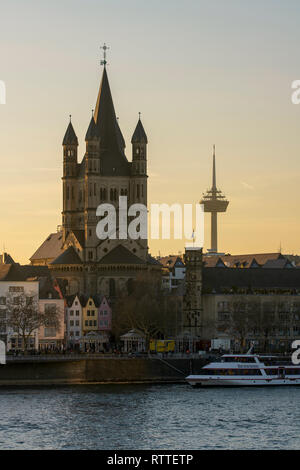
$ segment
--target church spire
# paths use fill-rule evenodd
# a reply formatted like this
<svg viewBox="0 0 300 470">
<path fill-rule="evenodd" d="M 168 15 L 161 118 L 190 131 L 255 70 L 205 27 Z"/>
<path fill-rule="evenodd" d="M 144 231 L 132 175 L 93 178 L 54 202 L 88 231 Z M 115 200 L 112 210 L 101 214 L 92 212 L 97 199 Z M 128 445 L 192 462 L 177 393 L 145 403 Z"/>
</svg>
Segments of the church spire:
<svg viewBox="0 0 300 470">
<path fill-rule="evenodd" d="M 85 139 L 87 141 L 97 139 L 99 139 L 100 135 L 99 134 L 99 130 L 95 122 L 93 114 L 86 134 Z"/>
<path fill-rule="evenodd" d="M 139 119 L 136 127 L 132 137 L 131 142 L 132 144 L 137 143 L 143 143 L 147 144 L 148 143 L 147 136 L 146 134 L 140 118 L 140 112 L 139 114 Z"/>
<path fill-rule="evenodd" d="M 67 145 L 77 145 L 78 147 L 78 140 L 73 127 L 71 120 L 71 114 L 70 116 L 70 121 L 65 134 L 62 145 L 64 146 Z"/>
<path fill-rule="evenodd" d="M 104 66 L 102 78 L 98 95 L 95 110 L 94 118 L 100 134 L 102 148 L 108 148 L 112 150 L 116 149 L 123 154 L 124 152 L 124 139 L 118 124 L 116 116 L 111 93 L 106 69 Z"/>
</svg>

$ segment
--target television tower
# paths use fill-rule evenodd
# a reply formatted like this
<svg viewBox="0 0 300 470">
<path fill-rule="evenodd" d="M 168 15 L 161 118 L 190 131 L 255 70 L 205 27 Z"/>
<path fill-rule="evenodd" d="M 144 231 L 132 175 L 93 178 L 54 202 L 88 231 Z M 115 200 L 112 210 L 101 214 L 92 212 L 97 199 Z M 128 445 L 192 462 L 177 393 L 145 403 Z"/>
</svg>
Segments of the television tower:
<svg viewBox="0 0 300 470">
<path fill-rule="evenodd" d="M 221 190 L 218 190 L 216 184 L 216 175 L 215 152 L 215 144 L 213 147 L 213 167 L 212 184 L 212 188 L 205 193 L 200 203 L 204 205 L 204 212 L 211 212 L 211 247 L 208 251 L 213 254 L 218 253 L 217 232 L 217 212 L 226 212 L 229 202 L 222 193 Z"/>
</svg>

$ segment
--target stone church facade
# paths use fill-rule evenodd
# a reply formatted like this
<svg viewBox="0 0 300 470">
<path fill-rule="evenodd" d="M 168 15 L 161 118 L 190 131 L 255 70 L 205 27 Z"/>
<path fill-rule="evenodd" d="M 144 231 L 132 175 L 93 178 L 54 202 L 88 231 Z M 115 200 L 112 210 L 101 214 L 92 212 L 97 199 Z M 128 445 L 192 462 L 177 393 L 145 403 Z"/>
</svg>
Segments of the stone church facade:
<svg viewBox="0 0 300 470">
<path fill-rule="evenodd" d="M 99 239 L 96 233 L 96 228 L 100 218 L 95 214 L 99 204 L 108 203 L 115 207 L 118 221 L 119 196 L 126 196 L 128 207 L 137 203 L 147 206 L 147 137 L 140 118 L 139 119 L 131 140 L 132 150 L 132 161 L 128 161 L 125 152 L 125 142 L 117 120 L 109 84 L 105 65 L 95 108 L 85 136 L 86 150 L 81 162 L 78 161 L 78 139 L 70 119 L 63 141 L 63 199 L 62 224 L 57 233 L 51 234 L 30 259 L 33 265 L 47 265 L 55 277 L 65 280 L 67 294 L 84 293 L 90 295 L 101 294 L 113 298 L 130 287 L 130 281 L 142 272 L 160 269 L 160 265 L 148 254 L 148 239 L 119 239 L 118 224 L 115 239 Z"/>
</svg>

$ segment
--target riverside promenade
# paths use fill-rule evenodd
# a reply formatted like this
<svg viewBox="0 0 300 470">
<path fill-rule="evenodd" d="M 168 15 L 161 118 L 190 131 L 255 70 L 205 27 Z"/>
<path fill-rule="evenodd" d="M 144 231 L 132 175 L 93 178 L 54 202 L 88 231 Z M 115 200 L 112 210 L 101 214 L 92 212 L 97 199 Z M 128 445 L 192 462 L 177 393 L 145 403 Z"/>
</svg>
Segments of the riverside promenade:
<svg viewBox="0 0 300 470">
<path fill-rule="evenodd" d="M 87 384 L 124 383 L 185 383 L 185 377 L 193 371 L 199 370 L 209 360 L 195 355 L 175 355 L 171 357 L 162 357 L 157 355 L 141 356 L 123 356 L 104 354 L 50 354 L 47 355 L 7 356 L 5 365 L 0 365 L 0 386 L 45 385 Z"/>
</svg>

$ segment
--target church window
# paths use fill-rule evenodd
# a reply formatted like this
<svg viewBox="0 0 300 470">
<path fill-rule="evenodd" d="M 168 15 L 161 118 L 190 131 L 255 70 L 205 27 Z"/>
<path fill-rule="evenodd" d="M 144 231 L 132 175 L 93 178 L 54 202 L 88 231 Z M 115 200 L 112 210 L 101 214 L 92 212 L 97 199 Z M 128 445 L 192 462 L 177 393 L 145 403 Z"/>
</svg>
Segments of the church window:
<svg viewBox="0 0 300 470">
<path fill-rule="evenodd" d="M 66 197 L 68 201 L 69 199 L 69 186 L 67 186 L 66 189 Z"/>
<path fill-rule="evenodd" d="M 117 199 L 117 191 L 118 190 L 114 189 L 114 201 L 118 200 Z"/>
<path fill-rule="evenodd" d="M 144 187 L 142 183 L 141 188 L 142 198 L 144 195 Z"/>
<path fill-rule="evenodd" d="M 94 183 L 94 195 L 96 195 L 96 183 Z"/>
<path fill-rule="evenodd" d="M 137 191 L 136 195 L 137 193 L 137 198 L 141 197 L 140 196 L 140 186 L 141 185 L 137 184 Z"/>
<path fill-rule="evenodd" d="M 89 260 L 93 259 L 93 253 L 94 252 L 90 251 L 89 250 L 88 255 Z"/>
<path fill-rule="evenodd" d="M 114 193 L 112 187 L 110 190 L 110 200 L 113 201 Z"/>
<path fill-rule="evenodd" d="M 89 195 L 92 196 L 92 184 L 90 184 L 89 187 Z"/>
<path fill-rule="evenodd" d="M 90 228 L 89 230 L 89 237 L 93 236 L 92 235 L 92 232 Z"/>
<path fill-rule="evenodd" d="M 139 155 L 140 154 L 140 150 L 138 146 L 136 149 L 136 155 Z"/>
<path fill-rule="evenodd" d="M 122 197 L 124 194 L 124 190 L 122 188 L 120 193 Z"/>
</svg>

